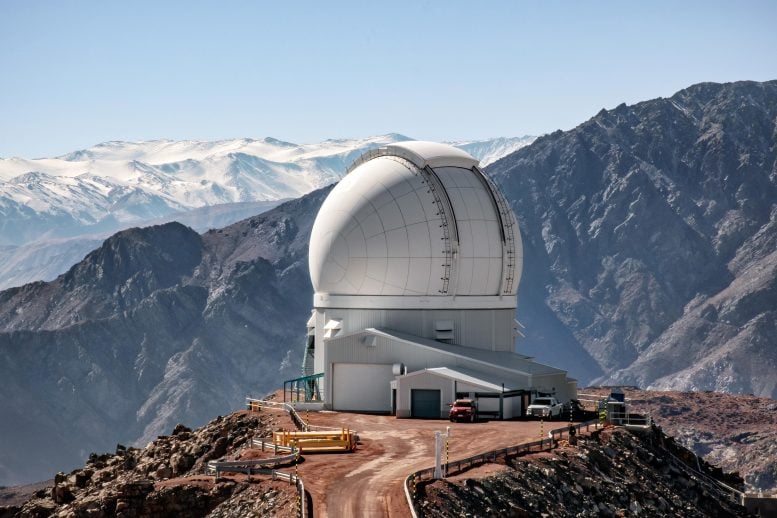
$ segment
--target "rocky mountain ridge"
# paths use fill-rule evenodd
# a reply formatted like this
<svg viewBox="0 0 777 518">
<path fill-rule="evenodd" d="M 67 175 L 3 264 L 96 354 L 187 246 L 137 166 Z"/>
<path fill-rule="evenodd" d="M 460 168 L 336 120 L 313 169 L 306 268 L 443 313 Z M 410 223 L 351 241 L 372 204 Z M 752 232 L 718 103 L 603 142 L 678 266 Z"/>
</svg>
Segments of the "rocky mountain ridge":
<svg viewBox="0 0 777 518">
<path fill-rule="evenodd" d="M 103 245 L 54 281 L 34 283 L 0 292 L 0 374 L 7 397 L 0 401 L 0 437 L 0 485 L 43 479 L 52 466 L 68 467 L 77 463 L 90 451 L 109 449 L 106 437 L 128 444 L 143 443 L 178 422 L 201 424 L 210 417 L 241 405 L 246 393 L 262 395 L 278 387 L 284 379 L 296 377 L 312 295 L 307 274 L 307 243 L 312 221 L 328 189 L 283 205 L 265 214 L 201 235 L 178 223 L 124 231 L 106 240 Z"/>
<path fill-rule="evenodd" d="M 177 220 L 200 232 L 225 226 L 268 209 L 287 199 L 297 197 L 338 180 L 352 161 L 364 151 L 387 144 L 411 139 L 398 133 L 366 138 L 331 140 L 313 144 L 294 144 L 271 138 L 215 141 L 188 141 L 108 142 L 58 157 L 29 160 L 20 158 L 0 159 L 0 290 L 38 280 L 52 280 L 82 258 L 101 241 L 117 231 L 134 226 L 147 226 Z M 478 157 L 485 165 L 528 144 L 534 136 L 456 142 L 452 144 Z"/>
<path fill-rule="evenodd" d="M 777 259 L 777 82 L 742 82 L 722 84 L 704 83 L 687 88 L 666 99 L 656 99 L 603 111 L 571 131 L 551 133 L 489 167 L 488 172 L 501 184 L 516 211 L 523 235 L 526 271 L 520 294 L 519 318 L 527 324 L 527 339 L 518 348 L 568 369 L 582 379 L 598 378 L 598 382 L 677 390 L 714 390 L 777 396 Z"/>
<path fill-rule="evenodd" d="M 110 232 L 84 233 L 69 237 L 42 238 L 16 246 L 10 245 L 0 246 L 0 290 L 20 286 L 32 282 L 53 280 L 83 258 L 114 233 Z M 229 203 L 172 213 L 164 217 L 143 222 L 144 227 L 177 221 L 199 232 L 204 232 L 210 229 L 223 227 L 243 219 L 260 214 L 280 204 L 284 200 L 274 201 Z"/>
<path fill-rule="evenodd" d="M 212 142 L 188 141 L 108 142 L 59 157 L 38 159 L 0 158 L 0 245 L 19 245 L 44 237 L 60 237 L 117 230 L 180 212 L 221 204 L 280 200 L 298 197 L 337 181 L 352 161 L 367 150 L 393 143 L 412 139 L 398 133 L 358 139 L 328 140 L 320 143 L 299 145 L 272 139 L 238 139 Z M 520 137 L 454 143 L 489 163 L 531 142 L 533 137 Z"/>
<path fill-rule="evenodd" d="M 651 415 L 660 426 L 632 434 L 621 428 L 607 428 L 588 437 L 579 434 L 577 444 L 562 443 L 553 452 L 503 459 L 450 476 L 447 480 L 420 484 L 416 496 L 424 515 L 441 516 L 490 515 L 533 515 L 540 509 L 555 515 L 614 516 L 745 515 L 737 499 L 711 479 L 749 494 L 774 491 L 777 486 L 763 486 L 774 472 L 767 459 L 774 457 L 774 422 L 768 410 L 776 404 L 773 400 L 714 393 L 674 393 L 648 392 L 625 388 L 630 410 Z M 83 467 L 55 475 L 54 480 L 26 492 L 0 490 L 0 516 L 154 516 L 159 514 L 184 513 L 188 516 L 229 516 L 241 513 L 293 513 L 295 490 L 285 482 L 280 487 L 261 477 L 230 476 L 220 482 L 202 474 L 208 461 L 219 458 L 255 458 L 263 453 L 246 449 L 251 438 L 269 436 L 271 431 L 295 427 L 284 413 L 239 411 L 225 417 L 218 416 L 196 431 L 177 424 L 171 434 L 158 437 L 140 449 L 117 444 L 114 454 L 91 454 Z M 728 462 L 705 450 L 720 432 L 733 440 Z M 705 435 L 709 439 L 686 450 L 689 432 Z M 584 391 L 606 396 L 610 389 L 593 387 Z M 706 458 L 698 461 L 693 450 Z M 722 425 L 720 416 L 726 417 L 727 426 Z"/>
</svg>

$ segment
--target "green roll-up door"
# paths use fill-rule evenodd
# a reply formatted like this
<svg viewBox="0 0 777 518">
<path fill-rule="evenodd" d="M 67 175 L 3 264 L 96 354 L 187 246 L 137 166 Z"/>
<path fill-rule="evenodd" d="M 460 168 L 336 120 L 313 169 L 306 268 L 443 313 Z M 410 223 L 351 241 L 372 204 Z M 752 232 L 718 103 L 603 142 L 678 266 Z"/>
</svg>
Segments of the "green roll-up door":
<svg viewBox="0 0 777 518">
<path fill-rule="evenodd" d="M 439 419 L 441 414 L 441 394 L 440 390 L 417 389 L 411 389 L 411 416 L 416 418 Z"/>
</svg>

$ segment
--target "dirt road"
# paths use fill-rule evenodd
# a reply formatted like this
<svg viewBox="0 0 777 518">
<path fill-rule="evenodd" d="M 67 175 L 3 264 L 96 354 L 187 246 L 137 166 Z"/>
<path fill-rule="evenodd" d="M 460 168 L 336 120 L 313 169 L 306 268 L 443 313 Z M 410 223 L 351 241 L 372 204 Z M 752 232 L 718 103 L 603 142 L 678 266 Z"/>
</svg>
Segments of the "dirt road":
<svg viewBox="0 0 777 518">
<path fill-rule="evenodd" d="M 505 447 L 540 438 L 540 423 L 536 421 L 498 421 L 475 423 L 451 423 L 441 420 L 398 419 L 394 417 L 332 412 L 311 412 L 306 418 L 314 425 L 349 428 L 358 431 L 360 443 L 356 452 L 348 454 L 307 454 L 299 467 L 299 473 L 312 497 L 315 516 L 336 518 L 367 517 L 404 517 L 410 515 L 404 493 L 403 482 L 407 475 L 413 471 L 432 466 L 434 462 L 434 431 L 445 431 L 447 425 L 452 427 L 449 449 L 451 461 L 493 449 Z M 562 426 L 564 422 L 544 422 L 544 432 Z"/>
</svg>

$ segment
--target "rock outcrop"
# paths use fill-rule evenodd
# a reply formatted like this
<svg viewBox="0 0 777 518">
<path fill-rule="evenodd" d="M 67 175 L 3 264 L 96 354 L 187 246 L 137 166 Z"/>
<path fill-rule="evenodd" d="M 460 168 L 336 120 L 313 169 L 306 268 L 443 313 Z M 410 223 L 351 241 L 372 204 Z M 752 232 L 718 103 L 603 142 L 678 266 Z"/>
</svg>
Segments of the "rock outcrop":
<svg viewBox="0 0 777 518">
<path fill-rule="evenodd" d="M 744 480 L 746 491 L 753 493 L 777 494 L 777 400 L 753 396 L 707 392 L 647 391 L 627 387 L 624 391 L 633 411 L 650 415 L 669 434 L 685 447 L 693 451 L 704 459 L 728 472 L 738 472 Z M 609 394 L 609 389 L 585 388 L 586 393 Z"/>
<path fill-rule="evenodd" d="M 226 417 L 219 417 L 194 432 L 181 425 L 176 426 L 171 435 L 159 437 L 142 449 L 117 445 L 114 454 L 90 455 L 86 465 L 67 474 L 57 473 L 52 487 L 38 490 L 31 499 L 20 505 L 0 507 L 0 517 L 109 517 L 140 518 L 160 516 L 198 517 L 257 516 L 296 516 L 297 492 L 295 486 L 274 482 L 266 477 L 222 479 L 218 481 L 202 474 L 207 461 L 229 454 L 235 454 L 255 436 L 267 436 L 276 424 L 271 416 L 239 412 Z"/>
<path fill-rule="evenodd" d="M 418 498 L 423 516 L 446 517 L 481 516 L 513 516 L 518 517 L 541 516 L 617 517 L 636 516 L 668 517 L 747 516 L 745 509 L 677 457 L 662 433 L 632 434 L 622 429 L 607 429 L 587 440 L 579 440 L 577 446 L 564 446 L 550 453 L 538 454 L 508 460 L 504 471 L 484 478 L 467 478 L 465 474 L 452 480 L 437 481 L 420 487 Z"/>
</svg>

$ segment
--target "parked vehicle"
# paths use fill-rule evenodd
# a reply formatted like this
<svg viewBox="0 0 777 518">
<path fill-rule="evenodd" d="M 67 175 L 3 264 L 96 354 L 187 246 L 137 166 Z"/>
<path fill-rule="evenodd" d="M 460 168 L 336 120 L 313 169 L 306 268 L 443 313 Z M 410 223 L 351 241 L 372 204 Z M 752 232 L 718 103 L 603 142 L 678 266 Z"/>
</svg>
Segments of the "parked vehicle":
<svg viewBox="0 0 777 518">
<path fill-rule="evenodd" d="M 449 418 L 451 422 L 457 422 L 462 420 L 471 422 L 475 422 L 477 419 L 477 405 L 475 401 L 471 399 L 457 399 L 451 406 L 449 414 Z"/>
<path fill-rule="evenodd" d="M 543 396 L 534 398 L 528 408 L 527 407 L 526 415 L 530 417 L 540 417 L 550 419 L 561 414 L 564 410 L 564 405 L 554 397 Z"/>
</svg>

